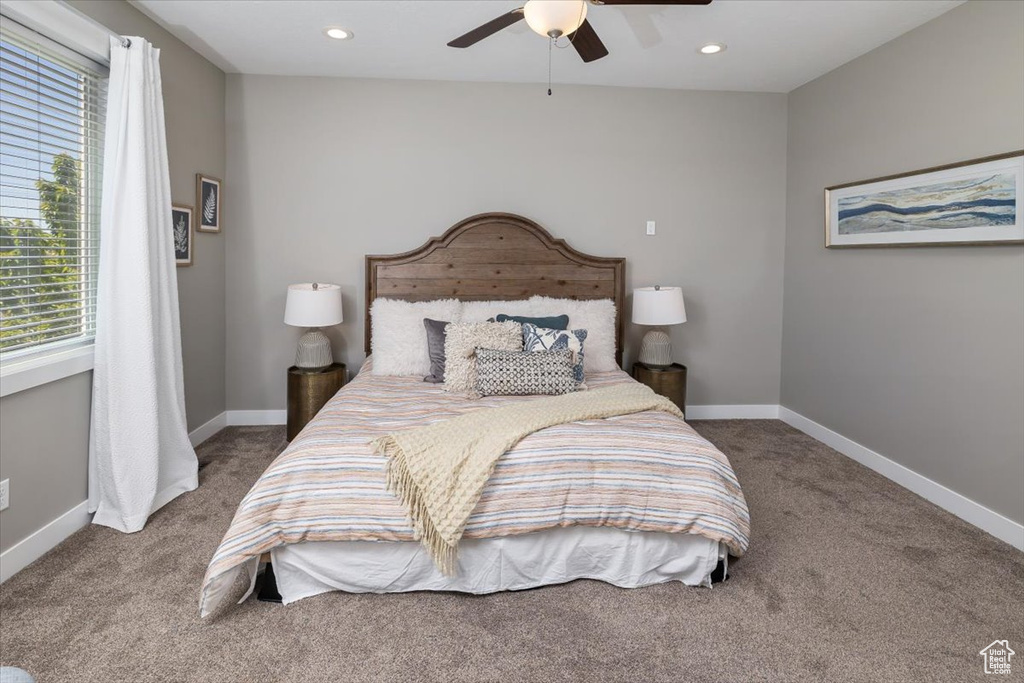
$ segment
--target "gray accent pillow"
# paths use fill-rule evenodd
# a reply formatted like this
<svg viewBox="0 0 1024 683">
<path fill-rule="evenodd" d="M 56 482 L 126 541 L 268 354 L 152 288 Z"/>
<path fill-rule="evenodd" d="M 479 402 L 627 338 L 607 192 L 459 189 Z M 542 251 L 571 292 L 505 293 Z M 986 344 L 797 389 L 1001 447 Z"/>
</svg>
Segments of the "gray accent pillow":
<svg viewBox="0 0 1024 683">
<path fill-rule="evenodd" d="M 481 396 L 504 395 L 555 395 L 575 392 L 580 386 L 574 375 L 573 353 L 567 349 L 534 352 L 508 351 L 483 348 L 476 348 L 476 391 Z"/>
<path fill-rule="evenodd" d="M 430 363 L 430 374 L 424 377 L 424 382 L 439 384 L 444 382 L 445 362 L 445 346 L 446 328 L 450 322 L 440 321 L 424 318 L 423 323 L 426 331 L 428 352 Z"/>
<path fill-rule="evenodd" d="M 523 324 L 531 324 L 541 328 L 560 330 L 568 330 L 569 316 L 565 314 L 556 316 L 543 317 L 511 316 L 504 314 L 499 314 L 491 321 L 498 322 L 514 321 Z"/>
</svg>

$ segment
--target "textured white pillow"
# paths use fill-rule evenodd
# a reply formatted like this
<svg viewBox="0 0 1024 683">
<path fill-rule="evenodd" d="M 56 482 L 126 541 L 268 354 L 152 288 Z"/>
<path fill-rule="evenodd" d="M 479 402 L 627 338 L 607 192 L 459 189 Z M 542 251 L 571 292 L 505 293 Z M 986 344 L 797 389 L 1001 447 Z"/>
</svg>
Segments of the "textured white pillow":
<svg viewBox="0 0 1024 683">
<path fill-rule="evenodd" d="M 529 315 L 542 316 L 569 314 L 569 330 L 587 329 L 586 350 L 584 361 L 584 369 L 586 373 L 607 372 L 619 369 L 616 359 L 615 308 L 614 300 L 608 299 L 584 300 L 561 299 L 539 296 L 529 299 Z"/>
<path fill-rule="evenodd" d="M 371 345 L 373 358 L 372 375 L 417 375 L 424 376 L 430 374 L 430 364 L 424 318 L 450 322 L 459 322 L 461 314 L 461 302 L 456 299 L 437 300 L 424 302 L 411 302 L 382 298 L 376 298 L 371 307 L 372 335 Z"/>
<path fill-rule="evenodd" d="M 530 300 L 525 299 L 521 300 L 501 301 L 494 300 L 484 301 L 467 301 L 462 304 L 462 322 L 483 322 L 495 317 L 499 314 L 503 314 L 515 316 L 530 316 L 532 311 Z"/>
<path fill-rule="evenodd" d="M 585 372 L 608 372 L 620 368 L 616 362 L 615 305 L 612 299 L 580 300 L 535 296 L 527 300 L 497 301 L 468 301 L 462 303 L 462 322 L 481 322 L 500 314 L 524 316 L 540 316 L 569 315 L 569 329 L 587 329 L 586 353 L 584 361 Z"/>
</svg>

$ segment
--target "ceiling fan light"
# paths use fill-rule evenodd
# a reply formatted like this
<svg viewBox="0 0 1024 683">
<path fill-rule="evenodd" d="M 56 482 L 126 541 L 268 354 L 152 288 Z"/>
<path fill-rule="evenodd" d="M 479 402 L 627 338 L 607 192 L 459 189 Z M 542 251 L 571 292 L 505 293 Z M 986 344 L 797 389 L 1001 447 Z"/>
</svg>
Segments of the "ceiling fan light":
<svg viewBox="0 0 1024 683">
<path fill-rule="evenodd" d="M 349 30 L 339 27 L 332 26 L 324 28 L 324 33 L 327 37 L 338 40 L 348 40 L 352 38 L 354 34 Z"/>
<path fill-rule="evenodd" d="M 542 36 L 555 38 L 572 33 L 577 30 L 586 18 L 587 8 L 587 0 L 528 0 L 523 9 L 525 20 L 531 29 Z"/>
</svg>

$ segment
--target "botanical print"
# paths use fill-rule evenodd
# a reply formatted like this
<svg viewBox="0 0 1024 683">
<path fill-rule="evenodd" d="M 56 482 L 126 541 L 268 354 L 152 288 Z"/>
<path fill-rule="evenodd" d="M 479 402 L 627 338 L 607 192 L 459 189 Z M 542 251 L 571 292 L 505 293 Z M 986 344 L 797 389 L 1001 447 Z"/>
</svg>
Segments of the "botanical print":
<svg viewBox="0 0 1024 683">
<path fill-rule="evenodd" d="M 1011 174 L 1003 173 L 980 178 L 934 184 L 843 198 L 838 201 L 839 234 L 851 234 L 934 229 L 965 228 L 983 226 L 1013 225 L 1016 221 L 1016 178 Z"/>
<path fill-rule="evenodd" d="M 216 186 L 205 182 L 203 190 L 205 197 L 203 203 L 203 221 L 204 225 L 213 225 L 216 220 L 216 207 L 217 203 Z"/>
<path fill-rule="evenodd" d="M 174 244 L 175 261 L 178 266 L 192 264 L 192 244 L 193 230 L 192 223 L 193 211 L 191 206 L 172 206 L 172 224 Z"/>
<path fill-rule="evenodd" d="M 220 218 L 221 188 L 219 179 L 197 173 L 197 204 L 199 208 L 199 215 L 200 221 L 197 227 L 201 232 L 220 232 Z"/>
<path fill-rule="evenodd" d="M 861 246 L 1008 243 L 1024 243 L 1024 152 L 1015 152 L 925 170 L 826 188 L 826 247 Z"/>
</svg>

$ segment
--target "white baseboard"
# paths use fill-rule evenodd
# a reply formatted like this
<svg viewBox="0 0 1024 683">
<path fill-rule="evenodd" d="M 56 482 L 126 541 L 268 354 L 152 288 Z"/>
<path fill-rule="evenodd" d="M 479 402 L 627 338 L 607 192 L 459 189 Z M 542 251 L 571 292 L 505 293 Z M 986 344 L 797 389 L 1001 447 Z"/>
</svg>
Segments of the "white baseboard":
<svg viewBox="0 0 1024 683">
<path fill-rule="evenodd" d="M 89 524 L 92 515 L 88 512 L 88 502 L 84 501 L 56 519 L 0 554 L 0 584 L 48 552 L 74 533 Z"/>
<path fill-rule="evenodd" d="M 89 501 L 84 501 L 5 551 L 0 556 L 0 584 L 51 550 L 72 534 L 90 523 L 92 516 L 87 509 Z M 189 438 L 194 448 L 226 426 L 226 413 L 221 413 L 190 433 Z M 165 496 L 170 500 L 181 492 L 175 488 L 172 495 Z M 168 501 L 164 499 L 154 506 L 154 511 Z"/>
<path fill-rule="evenodd" d="M 782 421 L 812 437 L 913 492 L 962 519 L 1019 549 L 1024 551 L 1024 525 L 1019 524 L 992 510 L 828 428 L 785 407 L 780 407 L 779 416 Z"/>
<path fill-rule="evenodd" d="M 743 419 L 779 419 L 779 406 L 771 404 L 754 404 L 752 405 L 691 405 L 686 408 L 686 418 L 696 420 Z"/>
<path fill-rule="evenodd" d="M 5 551 L 0 556 L 0 584 L 51 550 L 72 534 L 90 523 L 92 515 L 87 510 L 88 502 L 84 501 Z M 224 411 L 188 434 L 190 441 L 194 448 L 211 437 L 229 424 L 227 412 Z M 169 500 L 177 496 L 181 491 L 176 488 L 165 497 Z M 163 500 L 154 506 L 154 510 L 162 506 L 168 500 Z M 286 411 L 266 411 L 271 413 L 280 412 L 284 416 Z M 241 421 L 234 424 L 249 424 Z"/>
<path fill-rule="evenodd" d="M 282 425 L 287 423 L 287 410 L 228 410 L 226 414 L 228 426 Z"/>
<path fill-rule="evenodd" d="M 227 412 L 222 412 L 188 434 L 192 447 L 196 447 L 227 426 Z"/>
</svg>

